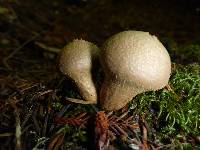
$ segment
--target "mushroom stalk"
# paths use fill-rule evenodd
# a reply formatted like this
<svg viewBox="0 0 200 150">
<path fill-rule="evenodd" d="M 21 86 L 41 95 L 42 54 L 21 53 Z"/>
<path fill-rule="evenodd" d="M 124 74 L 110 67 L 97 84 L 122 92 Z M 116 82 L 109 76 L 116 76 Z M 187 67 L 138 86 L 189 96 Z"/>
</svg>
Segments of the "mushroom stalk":
<svg viewBox="0 0 200 150">
<path fill-rule="evenodd" d="M 92 79 L 92 75 L 88 73 L 80 72 L 82 71 L 78 71 L 77 70 L 76 75 L 73 75 L 73 79 L 75 82 L 75 83 L 79 90 L 80 95 L 82 96 L 83 100 L 88 101 L 90 101 L 91 105 L 93 103 L 97 103 L 97 94 L 93 94 L 96 93 L 95 85 L 94 84 Z M 82 103 L 81 101 L 77 101 L 76 103 Z M 75 102 L 74 100 L 73 102 Z M 84 102 L 83 103 L 84 105 Z"/>
<path fill-rule="evenodd" d="M 126 82 L 122 83 L 116 80 L 110 79 L 112 78 L 107 78 L 103 83 L 101 89 L 102 89 L 100 95 L 100 104 L 102 107 L 102 109 L 110 111 L 117 110 L 123 107 L 134 97 L 141 92 L 140 91 L 140 90 L 137 89 L 139 88 L 131 85 L 128 85 Z"/>
</svg>

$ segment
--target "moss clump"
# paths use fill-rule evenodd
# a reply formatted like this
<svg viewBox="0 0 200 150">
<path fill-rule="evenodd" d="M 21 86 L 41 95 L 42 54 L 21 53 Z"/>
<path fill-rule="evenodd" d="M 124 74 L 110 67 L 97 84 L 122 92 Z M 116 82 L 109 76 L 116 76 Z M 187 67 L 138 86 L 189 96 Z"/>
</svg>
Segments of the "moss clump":
<svg viewBox="0 0 200 150">
<path fill-rule="evenodd" d="M 87 136 L 86 131 L 77 127 L 74 127 L 66 125 L 63 127 L 65 134 L 65 138 L 63 143 L 63 147 L 66 149 L 71 150 L 78 149 L 82 150 L 86 150 L 86 149 L 88 142 L 88 134 Z"/>
<path fill-rule="evenodd" d="M 164 37 L 160 39 L 161 41 L 168 51 L 173 61 L 183 64 L 186 64 L 196 62 L 200 62 L 200 45 L 196 44 L 183 45 L 179 46 L 173 39 L 166 37 Z"/>
<path fill-rule="evenodd" d="M 196 136 L 200 134 L 200 65 L 196 64 L 185 66 L 175 65 L 175 68 L 172 73 L 169 85 L 170 85 L 171 89 L 166 88 L 155 92 L 149 92 L 141 94 L 135 98 L 132 102 L 129 103 L 130 108 L 135 108 L 133 113 L 141 114 L 145 114 L 148 123 L 151 127 L 157 131 L 158 135 L 160 135 L 160 141 L 163 137 L 165 138 L 171 136 L 171 138 L 180 135 L 184 137 L 188 135 Z"/>
<path fill-rule="evenodd" d="M 188 62 L 188 61 L 191 62 L 200 62 L 200 45 L 195 45 L 191 44 L 191 45 L 184 46 L 179 48 L 179 51 L 178 51 L 180 55 L 182 60 Z"/>
</svg>

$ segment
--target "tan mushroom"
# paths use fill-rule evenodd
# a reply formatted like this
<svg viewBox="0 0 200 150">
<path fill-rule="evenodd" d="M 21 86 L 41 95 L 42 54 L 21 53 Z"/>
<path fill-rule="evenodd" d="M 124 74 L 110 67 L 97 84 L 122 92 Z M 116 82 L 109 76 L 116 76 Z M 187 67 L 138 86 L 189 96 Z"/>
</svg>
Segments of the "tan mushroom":
<svg viewBox="0 0 200 150">
<path fill-rule="evenodd" d="M 83 101 L 76 99 L 71 99 L 69 98 L 67 99 L 73 102 L 86 104 L 93 103 L 97 103 L 97 94 L 94 82 L 93 82 L 91 70 L 92 70 L 94 60 L 98 57 L 99 50 L 97 46 L 89 42 L 82 40 L 75 40 L 65 46 L 62 51 L 60 55 L 59 67 L 62 73 L 63 73 L 69 77 L 74 81 L 77 86 L 82 97 L 85 101 Z"/>
<path fill-rule="evenodd" d="M 100 97 L 100 103 L 102 108 L 106 110 L 117 110 L 123 107 L 134 97 L 138 94 L 146 91 L 157 90 L 162 88 L 167 85 L 170 77 L 171 69 L 171 63 L 169 55 L 166 49 L 156 37 L 151 35 L 147 32 L 137 31 L 125 31 L 115 35 L 111 37 L 106 41 L 102 47 L 100 58 L 101 63 L 105 74 L 105 79 L 101 88 Z"/>
</svg>

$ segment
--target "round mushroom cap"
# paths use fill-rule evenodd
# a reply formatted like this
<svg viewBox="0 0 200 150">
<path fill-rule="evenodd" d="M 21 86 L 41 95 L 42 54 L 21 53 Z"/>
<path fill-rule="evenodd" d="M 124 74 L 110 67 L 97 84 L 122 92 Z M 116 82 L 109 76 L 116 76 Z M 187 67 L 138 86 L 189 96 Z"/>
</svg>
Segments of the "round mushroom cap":
<svg viewBox="0 0 200 150">
<path fill-rule="evenodd" d="M 90 42 L 83 40 L 73 40 L 73 41 L 65 46 L 62 51 L 60 55 L 59 63 L 59 67 L 61 72 L 69 77 L 74 80 L 76 84 L 79 89 L 81 96 L 85 99 L 83 100 L 92 101 L 97 101 L 97 95 L 95 85 L 93 81 L 91 72 L 93 65 L 93 61 L 97 58 L 99 53 L 99 49 L 97 46 Z"/>
<path fill-rule="evenodd" d="M 81 71 L 85 70 L 89 72 L 90 72 L 92 68 L 92 61 L 98 56 L 99 52 L 99 48 L 94 44 L 88 41 L 75 39 L 70 43 L 65 46 L 62 51 L 60 55 L 60 60 L 59 65 L 61 72 L 70 77 L 73 77 L 74 73 L 76 74 L 77 71 L 83 72 Z"/>
<path fill-rule="evenodd" d="M 106 76 L 111 79 L 123 82 L 127 84 L 132 85 L 141 89 L 145 91 L 150 90 L 157 90 L 162 88 L 167 84 L 170 77 L 171 69 L 171 63 L 169 55 L 166 49 L 156 37 L 151 35 L 147 32 L 137 31 L 125 31 L 117 34 L 111 37 L 106 41 L 102 47 L 100 59 Z"/>
</svg>

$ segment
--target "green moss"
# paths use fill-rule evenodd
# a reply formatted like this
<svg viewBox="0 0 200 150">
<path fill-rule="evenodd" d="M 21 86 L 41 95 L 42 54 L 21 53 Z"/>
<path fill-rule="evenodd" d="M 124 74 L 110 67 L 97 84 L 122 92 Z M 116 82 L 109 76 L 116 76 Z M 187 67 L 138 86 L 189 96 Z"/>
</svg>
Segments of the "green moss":
<svg viewBox="0 0 200 150">
<path fill-rule="evenodd" d="M 133 101 L 129 103 L 130 108 L 136 107 L 134 110 L 136 114 L 145 114 L 148 123 L 151 127 L 156 129 L 159 135 L 164 137 L 173 136 L 175 137 L 176 135 L 181 133 L 184 136 L 191 134 L 195 136 L 200 134 L 200 66 L 197 64 L 193 64 L 185 67 L 176 65 L 174 70 L 171 76 L 170 83 L 172 90 L 164 89 L 154 92 L 148 92 L 138 95 Z"/>
<path fill-rule="evenodd" d="M 189 45 L 183 46 L 179 48 L 178 52 L 184 61 L 195 62 L 200 62 L 200 45 L 194 45 L 193 44 Z"/>
<path fill-rule="evenodd" d="M 77 127 L 69 125 L 65 125 L 60 128 L 59 129 L 55 134 L 64 133 L 64 138 L 62 146 L 64 149 L 73 150 L 79 149 L 81 150 L 85 150 L 87 146 L 86 146 L 88 143 L 88 137 L 85 130 L 82 128 Z"/>
<path fill-rule="evenodd" d="M 200 62 L 200 45 L 199 45 L 195 43 L 196 44 L 184 45 L 179 45 L 172 39 L 168 37 L 162 37 L 164 38 L 160 38 L 160 39 L 162 43 L 168 51 L 173 61 L 183 64 L 186 64 L 196 62 Z"/>
<path fill-rule="evenodd" d="M 81 129 L 77 127 L 73 127 L 71 126 L 65 125 L 65 137 L 63 145 L 64 148 L 67 149 L 72 150 L 79 149 L 83 150 L 86 149 L 88 142 L 88 137 L 85 130 Z"/>
</svg>

